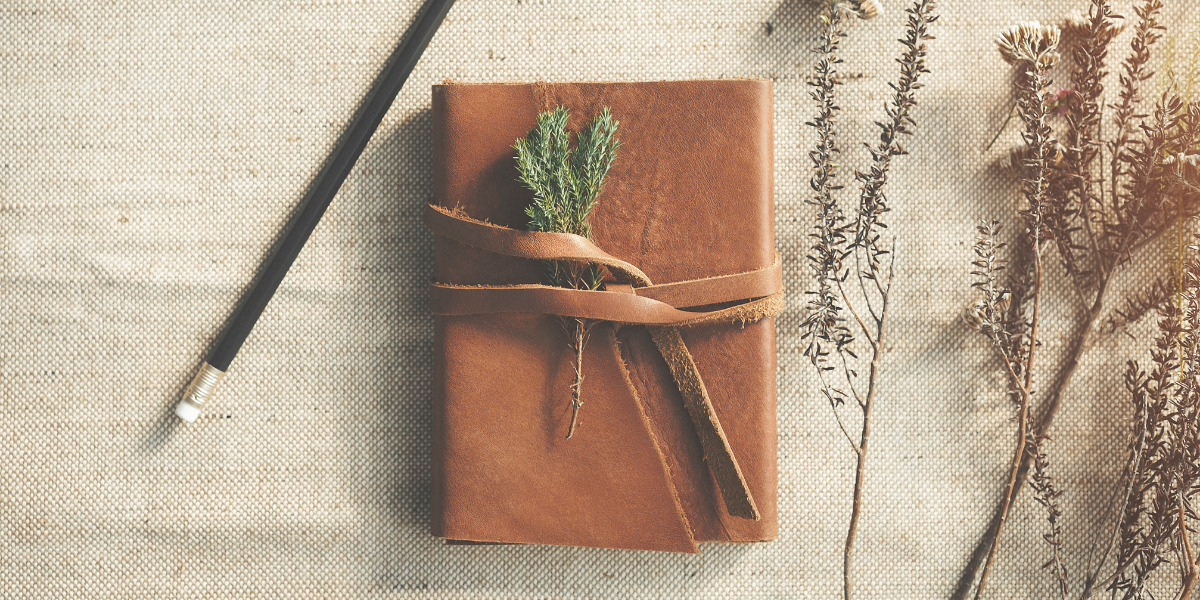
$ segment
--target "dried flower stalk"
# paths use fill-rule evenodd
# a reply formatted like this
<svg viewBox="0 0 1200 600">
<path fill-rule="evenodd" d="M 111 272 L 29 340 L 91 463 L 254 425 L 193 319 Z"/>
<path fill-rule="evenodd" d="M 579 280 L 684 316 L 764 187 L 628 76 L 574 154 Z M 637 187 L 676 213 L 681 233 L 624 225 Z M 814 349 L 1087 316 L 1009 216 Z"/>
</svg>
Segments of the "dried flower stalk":
<svg viewBox="0 0 1200 600">
<path fill-rule="evenodd" d="M 917 0 L 908 9 L 899 80 L 892 86 L 894 93 L 885 105 L 886 119 L 878 124 L 881 129 L 879 144 L 868 146 L 872 160 L 868 170 L 854 172 L 860 187 L 859 202 L 850 223 L 835 200 L 842 187 L 836 181 L 838 148 L 836 130 L 837 105 L 835 99 L 839 45 L 845 35 L 843 18 L 850 13 L 866 19 L 878 12 L 873 2 L 830 4 L 821 17 L 823 26 L 811 96 L 818 104 L 817 116 L 807 124 L 817 129 L 817 147 L 809 153 L 815 169 L 809 183 L 815 195 L 805 202 L 818 207 L 813 246 L 808 258 L 815 271 L 817 288 L 809 293 L 808 315 L 802 326 L 802 337 L 807 343 L 804 353 L 816 369 L 822 392 L 857 459 L 850 521 L 843 554 L 843 594 L 849 600 L 854 591 L 853 564 L 855 539 L 863 505 L 863 484 L 871 432 L 871 419 L 885 347 L 888 310 L 896 242 L 882 243 L 879 237 L 889 208 L 883 192 L 893 157 L 908 153 L 898 141 L 901 135 L 911 135 L 915 123 L 910 114 L 916 103 L 919 75 L 929 72 L 925 64 L 930 25 L 937 19 L 933 0 Z M 851 365 L 857 357 L 850 348 L 855 336 L 842 309 L 852 317 L 857 330 L 870 347 L 870 366 L 865 391 L 854 385 L 858 375 Z M 851 398 L 862 412 L 862 423 L 856 442 L 838 411 Z M 842 284 L 852 276 L 860 294 L 853 299 Z M 837 371 L 846 383 L 845 390 L 828 381 Z M 853 257 L 853 269 L 845 263 Z"/>
<path fill-rule="evenodd" d="M 1122 64 L 1117 104 L 1113 104 L 1113 136 L 1106 142 L 1101 136 L 1104 66 L 1109 44 L 1120 29 L 1107 0 L 1092 0 L 1087 19 L 1073 18 L 1065 36 L 1073 66 L 1071 78 L 1074 98 L 1066 104 L 1063 159 L 1046 162 L 1047 153 L 1037 147 L 1054 137 L 1054 128 L 1046 121 L 1031 129 L 1028 106 L 1022 110 L 1026 128 L 1023 168 L 1028 207 L 1022 212 L 1027 242 L 1036 268 L 1042 244 L 1053 245 L 1084 308 L 1068 343 L 1065 359 L 1057 365 L 1037 407 L 1018 407 L 1028 420 L 1018 420 L 1018 446 L 1028 446 L 1008 481 L 999 509 L 963 572 L 954 598 L 966 598 L 978 578 L 977 598 L 982 592 L 1010 504 L 1032 471 L 1035 499 L 1047 509 L 1051 558 L 1046 564 L 1061 598 L 1069 592 L 1062 554 L 1061 512 L 1052 501 L 1061 493 L 1048 478 L 1049 458 L 1042 445 L 1083 354 L 1096 335 L 1103 334 L 1100 324 L 1113 274 L 1137 252 L 1181 220 L 1200 212 L 1200 193 L 1188 183 L 1190 174 L 1179 156 L 1197 154 L 1200 111 L 1170 94 L 1163 95 L 1149 115 L 1138 115 L 1139 87 L 1154 75 L 1148 67 L 1151 47 L 1159 37 L 1161 0 L 1144 0 L 1134 10 L 1138 18 L 1129 57 Z M 1090 554 L 1080 597 L 1085 598 L 1103 588 L 1133 599 L 1143 594 L 1145 578 L 1158 566 L 1167 547 L 1185 553 L 1170 537 L 1191 509 L 1179 501 L 1151 503 L 1153 513 L 1128 508 L 1144 496 L 1144 466 L 1154 455 L 1144 443 L 1136 442 L 1131 448 L 1128 486 L 1118 498 L 1122 508 L 1114 536 L 1093 566 Z M 1018 98 L 1032 98 L 1039 65 L 1054 64 L 1037 53 L 1048 53 L 1055 36 L 1037 31 L 1028 24 L 1008 29 L 998 42 L 1003 59 L 1025 65 L 1026 76 L 1018 79 Z M 1108 333 L 1123 328 L 1143 315 L 1162 309 L 1166 298 L 1164 278 L 1129 296 L 1109 321 Z M 998 324 L 1009 338 L 1019 338 L 1022 319 L 1015 319 L 1010 308 L 1009 319 Z M 1100 582 L 1100 573 L 1114 546 L 1118 563 L 1112 575 Z M 1024 361 L 1025 373 L 1010 367 L 1010 387 L 1018 375 L 1032 376 L 1033 361 Z M 1008 287 L 1018 289 L 1026 275 L 1018 272 Z M 1158 528 L 1142 529 L 1149 513 L 1157 520 Z M 1036 310 L 1027 322 L 1031 333 L 1036 326 Z M 981 235 L 975 266 L 979 267 L 979 248 L 988 248 Z M 1030 350 L 1037 347 L 1035 332 L 1027 342 Z M 1022 345 L 1014 344 L 1012 353 L 1020 358 Z M 976 313 L 987 312 L 983 303 L 977 303 Z M 1040 212 L 1041 230 L 1032 219 Z M 984 330 L 999 348 L 996 335 Z M 1018 386 L 1015 396 L 1025 398 Z M 1042 189 L 1040 199 L 1031 195 Z"/>
<path fill-rule="evenodd" d="M 1021 465 L 1031 456 L 1039 456 L 1039 451 L 1029 448 L 1030 411 L 1033 397 L 1033 369 L 1036 353 L 1042 291 L 1041 245 L 1044 238 L 1043 221 L 1047 190 L 1050 186 L 1052 162 L 1056 148 L 1048 122 L 1048 71 L 1058 60 L 1059 29 L 1054 26 L 1044 26 L 1034 22 L 1020 24 L 1005 31 L 997 41 L 1002 57 L 1025 71 L 1018 84 L 1018 113 L 1026 128 L 1023 138 L 1030 151 L 1023 165 L 1033 174 L 1024 181 L 1024 194 L 1027 205 L 1021 212 L 1031 253 L 1033 278 L 1030 294 L 1032 313 L 1028 318 L 1008 318 L 996 305 L 1001 295 L 1012 293 L 998 286 L 999 259 L 995 255 L 1002 246 L 996 239 L 999 228 L 998 223 L 980 225 L 973 272 L 979 279 L 974 286 L 983 292 L 984 312 L 980 330 L 989 337 L 1006 367 L 1010 390 L 1017 403 L 1017 441 L 1006 487 L 1002 496 L 995 533 L 991 539 L 974 598 L 982 597 L 999 545 L 1000 537 L 1015 495 Z"/>
</svg>

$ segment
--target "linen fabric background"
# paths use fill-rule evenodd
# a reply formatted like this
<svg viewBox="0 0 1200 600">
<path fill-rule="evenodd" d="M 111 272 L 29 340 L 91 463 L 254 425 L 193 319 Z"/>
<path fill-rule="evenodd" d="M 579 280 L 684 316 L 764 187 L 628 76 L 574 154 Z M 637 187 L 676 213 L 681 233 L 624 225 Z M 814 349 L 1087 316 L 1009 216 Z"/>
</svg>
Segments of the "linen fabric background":
<svg viewBox="0 0 1200 600">
<path fill-rule="evenodd" d="M 849 513 L 854 458 L 802 355 L 798 333 L 811 276 L 805 260 L 814 211 L 806 203 L 814 105 L 808 94 L 817 24 L 815 2 L 792 0 L 659 1 L 459 0 L 197 424 L 178 425 L 171 410 L 417 10 L 418 1 L 160 2 L 0 2 L 0 579 L 0 596 L 18 598 L 831 598 L 840 596 L 842 546 Z M 426 307 L 433 241 L 419 219 L 431 191 L 430 85 L 441 81 L 642 80 L 763 76 L 774 80 L 777 244 L 785 258 L 790 310 L 778 318 L 780 537 L 770 544 L 704 545 L 700 556 L 549 547 L 450 547 L 429 535 L 432 320 Z M 989 344 L 959 319 L 973 297 L 969 276 L 974 223 L 988 217 L 1014 224 L 1017 182 L 996 165 L 1019 136 L 1015 121 L 990 151 L 983 149 L 1012 106 L 1011 68 L 1000 61 L 992 40 L 1003 27 L 1021 20 L 1059 22 L 1084 0 L 944 2 L 915 116 L 919 129 L 889 178 L 890 222 L 900 244 L 891 337 L 875 419 L 855 573 L 861 598 L 947 598 L 997 503 L 1015 438 L 1014 411 Z M 1145 360 L 1150 327 L 1143 324 L 1093 346 L 1053 428 L 1052 467 L 1062 489 L 1071 582 L 1078 589 L 1088 549 L 1108 531 L 1095 527 L 1123 460 L 1128 409 L 1120 381 L 1126 358 Z M 844 165 L 861 167 L 897 65 L 904 4 L 883 0 L 884 16 L 851 24 L 840 91 Z M 1053 591 L 1045 571 L 1044 518 L 1026 490 L 1017 501 L 990 587 L 993 597 L 1040 598 Z M 1064 289 L 1050 294 L 1043 368 L 1060 352 L 1076 306 Z M 1198 21 L 1182 0 L 1170 0 L 1165 21 L 1177 57 L 1195 50 Z M 1117 284 L 1124 290 L 1163 268 L 1170 253 L 1162 246 L 1145 251 Z"/>
</svg>

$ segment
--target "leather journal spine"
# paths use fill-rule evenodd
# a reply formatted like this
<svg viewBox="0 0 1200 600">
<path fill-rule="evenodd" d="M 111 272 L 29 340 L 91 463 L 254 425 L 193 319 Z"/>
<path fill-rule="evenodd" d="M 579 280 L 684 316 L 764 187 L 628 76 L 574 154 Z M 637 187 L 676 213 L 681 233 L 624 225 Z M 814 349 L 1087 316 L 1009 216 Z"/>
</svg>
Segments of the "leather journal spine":
<svg viewBox="0 0 1200 600">
<path fill-rule="evenodd" d="M 432 533 L 462 542 L 547 544 L 694 552 L 699 541 L 768 541 L 776 536 L 775 338 L 772 316 L 783 309 L 781 265 L 774 248 L 771 84 L 763 79 L 672 82 L 549 84 L 443 84 L 432 91 L 434 196 L 424 218 L 435 235 L 435 280 L 429 292 L 434 319 Z M 512 144 L 528 132 L 540 111 L 567 106 L 574 132 L 606 106 L 620 123 L 617 136 L 623 142 L 592 219 L 595 244 L 573 235 L 526 232 L 524 209 L 531 195 L 517 183 Z M 600 291 L 566 290 L 542 286 L 542 260 L 567 258 L 604 265 L 612 277 Z M 563 439 L 571 417 L 572 360 L 563 321 L 575 317 L 597 321 L 584 350 L 583 405 L 574 437 Z"/>
</svg>

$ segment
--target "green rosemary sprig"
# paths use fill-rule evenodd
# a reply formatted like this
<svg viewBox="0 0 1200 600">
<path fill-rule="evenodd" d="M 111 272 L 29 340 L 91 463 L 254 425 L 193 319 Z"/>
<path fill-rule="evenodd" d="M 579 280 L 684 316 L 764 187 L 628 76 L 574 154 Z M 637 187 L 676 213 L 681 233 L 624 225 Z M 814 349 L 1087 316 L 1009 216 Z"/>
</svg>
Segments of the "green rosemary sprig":
<svg viewBox="0 0 1200 600">
<path fill-rule="evenodd" d="M 592 238 L 590 216 L 602 191 L 604 181 L 614 162 L 620 143 L 614 136 L 619 125 L 606 107 L 579 136 L 577 147 L 570 149 L 571 135 L 567 128 L 569 113 L 565 106 L 538 115 L 536 127 L 514 144 L 519 180 L 533 192 L 533 202 L 526 209 L 530 231 L 566 233 Z M 545 262 L 545 274 L 551 285 L 574 289 L 597 290 L 603 283 L 604 268 L 587 262 L 550 260 Z M 596 323 L 587 319 L 562 317 L 562 322 L 576 357 L 574 365 L 575 380 L 572 386 L 572 416 L 567 435 L 568 440 L 573 436 L 582 404 L 583 352 L 591 327 Z"/>
</svg>

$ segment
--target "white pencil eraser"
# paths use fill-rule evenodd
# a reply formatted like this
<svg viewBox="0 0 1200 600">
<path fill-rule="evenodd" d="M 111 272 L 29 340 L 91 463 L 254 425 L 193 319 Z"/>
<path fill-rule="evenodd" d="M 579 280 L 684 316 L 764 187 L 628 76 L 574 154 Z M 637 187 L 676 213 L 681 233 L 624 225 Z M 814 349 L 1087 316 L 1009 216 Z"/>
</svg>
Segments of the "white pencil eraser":
<svg viewBox="0 0 1200 600">
<path fill-rule="evenodd" d="M 201 409 L 189 401 L 181 401 L 177 406 L 175 410 L 177 416 L 184 421 L 190 423 L 195 421 L 201 413 Z"/>
</svg>

